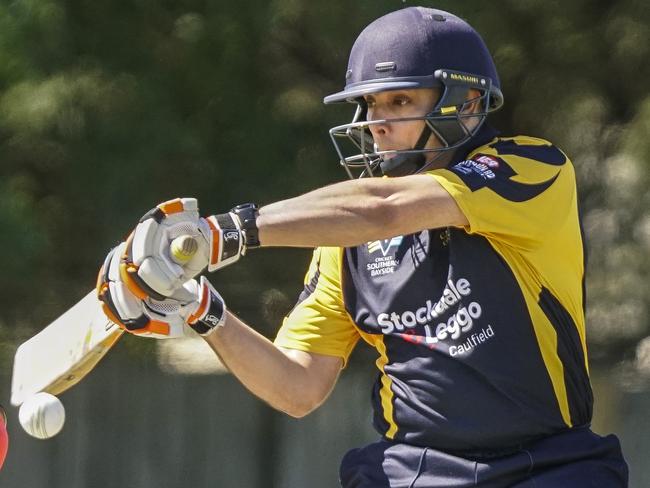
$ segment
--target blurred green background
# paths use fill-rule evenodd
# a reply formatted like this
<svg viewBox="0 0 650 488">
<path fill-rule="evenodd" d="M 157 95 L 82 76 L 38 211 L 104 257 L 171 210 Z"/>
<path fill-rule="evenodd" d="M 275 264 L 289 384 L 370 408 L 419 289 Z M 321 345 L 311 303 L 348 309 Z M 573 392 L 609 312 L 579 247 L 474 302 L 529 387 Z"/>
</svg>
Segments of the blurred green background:
<svg viewBox="0 0 650 488">
<path fill-rule="evenodd" d="M 8 405 L 12 359 L 17 345 L 69 307 L 93 286 L 96 271 L 107 250 L 124 238 L 139 217 L 156 203 L 177 196 L 197 196 L 204 212 L 215 213 L 247 201 L 266 203 L 344 179 L 326 130 L 352 118 L 352 107 L 323 107 L 321 97 L 342 88 L 350 45 L 363 27 L 373 19 L 405 4 L 397 0 L 318 2 L 283 0 L 235 2 L 188 0 L 7 0 L 0 2 L 0 250 L 0 403 Z M 650 259 L 650 199 L 648 171 L 650 167 L 650 8 L 645 0 L 586 1 L 512 0 L 499 1 L 420 1 L 421 5 L 447 9 L 467 19 L 483 35 L 499 67 L 506 104 L 491 120 L 505 135 L 527 134 L 550 139 L 570 155 L 577 169 L 583 218 L 589 242 L 588 297 L 588 337 L 596 396 L 595 430 L 619 432 L 631 465 L 633 487 L 650 486 L 650 473 L 643 463 L 647 451 L 650 362 Z M 12 447 L 0 480 L 2 487 L 169 486 L 321 487 L 336 486 L 338 459 L 347 449 L 371 439 L 368 408 L 373 353 L 360 346 L 329 403 L 311 417 L 297 422 L 274 412 L 249 395 L 232 377 L 175 375 L 160 369 L 155 342 L 129 337 L 81 386 L 62 396 L 69 417 L 63 434 L 48 442 L 32 440 L 17 427 L 17 410 L 9 410 Z M 271 338 L 299 292 L 310 251 L 275 249 L 256 252 L 213 278 L 231 308 Z"/>
</svg>

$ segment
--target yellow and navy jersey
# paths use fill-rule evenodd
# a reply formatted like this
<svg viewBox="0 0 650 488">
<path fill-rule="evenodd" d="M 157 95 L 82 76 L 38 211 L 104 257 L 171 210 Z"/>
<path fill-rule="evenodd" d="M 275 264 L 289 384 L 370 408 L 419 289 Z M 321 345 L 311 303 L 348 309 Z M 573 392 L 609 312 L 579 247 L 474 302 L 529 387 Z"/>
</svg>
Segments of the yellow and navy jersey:
<svg viewBox="0 0 650 488">
<path fill-rule="evenodd" d="M 285 320 L 275 341 L 279 346 L 341 357 L 345 362 L 360 337 L 377 350 L 378 377 L 373 390 L 374 425 L 385 438 L 454 451 L 491 449 L 514 446 L 539 437 L 591 422 L 592 398 L 586 354 L 583 283 L 585 268 L 584 245 L 579 218 L 575 174 L 571 162 L 560 150 L 545 140 L 521 136 L 492 139 L 445 168 L 427 173 L 448 191 L 468 218 L 468 227 L 428 230 L 350 248 L 316 248 L 299 302 Z"/>
</svg>

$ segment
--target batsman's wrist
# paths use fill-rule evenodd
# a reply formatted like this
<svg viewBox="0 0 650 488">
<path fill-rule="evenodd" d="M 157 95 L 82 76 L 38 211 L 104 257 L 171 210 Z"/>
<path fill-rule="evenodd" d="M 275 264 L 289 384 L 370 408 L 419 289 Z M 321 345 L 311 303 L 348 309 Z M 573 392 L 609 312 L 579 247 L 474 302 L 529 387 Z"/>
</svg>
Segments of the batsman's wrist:
<svg viewBox="0 0 650 488">
<path fill-rule="evenodd" d="M 217 329 L 224 326 L 225 322 L 226 306 L 223 299 L 205 277 L 201 277 L 198 300 L 199 304 L 197 310 L 187 318 L 188 325 L 198 333 L 203 336 L 208 336 Z"/>
<path fill-rule="evenodd" d="M 207 226 L 206 233 L 209 241 L 210 251 L 208 266 L 208 271 L 212 272 L 220 268 L 236 262 L 243 253 L 244 249 L 244 242 L 238 219 L 233 212 L 209 216 L 203 220 Z"/>
<path fill-rule="evenodd" d="M 260 243 L 256 222 L 258 214 L 258 205 L 250 203 L 235 206 L 229 213 L 213 215 L 202 220 L 202 231 L 208 240 L 210 249 L 209 253 L 208 268 L 210 272 L 235 262 L 249 249 L 259 247 Z"/>
<path fill-rule="evenodd" d="M 237 206 L 230 210 L 238 217 L 241 232 L 244 240 L 244 250 L 260 247 L 259 233 L 257 225 L 257 218 L 259 214 L 259 208 L 257 204 L 253 203 L 244 203 Z"/>
</svg>

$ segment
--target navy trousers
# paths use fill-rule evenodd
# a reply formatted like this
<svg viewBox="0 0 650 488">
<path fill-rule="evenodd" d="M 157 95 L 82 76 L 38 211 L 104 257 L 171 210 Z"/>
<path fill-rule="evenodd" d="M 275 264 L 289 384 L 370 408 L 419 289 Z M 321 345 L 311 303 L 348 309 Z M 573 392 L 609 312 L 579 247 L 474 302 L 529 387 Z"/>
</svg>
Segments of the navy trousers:
<svg viewBox="0 0 650 488">
<path fill-rule="evenodd" d="M 453 455 L 437 450 L 384 440 L 348 452 L 341 461 L 340 480 L 342 488 L 463 488 L 467 487 L 500 488 L 626 488 L 628 484 L 628 469 L 617 437 L 613 435 L 602 437 L 585 428 L 577 428 L 537 441 L 509 455 L 500 457 L 468 457 Z"/>
</svg>

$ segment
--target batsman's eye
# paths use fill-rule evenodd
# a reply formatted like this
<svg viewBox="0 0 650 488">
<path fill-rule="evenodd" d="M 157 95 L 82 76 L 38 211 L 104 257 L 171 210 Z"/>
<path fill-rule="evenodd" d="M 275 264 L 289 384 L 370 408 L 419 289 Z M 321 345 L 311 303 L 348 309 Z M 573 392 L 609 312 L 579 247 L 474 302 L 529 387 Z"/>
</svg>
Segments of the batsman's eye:
<svg viewBox="0 0 650 488">
<path fill-rule="evenodd" d="M 399 97 L 395 97 L 393 100 L 393 105 L 400 106 L 404 106 L 410 103 L 410 99 L 408 97 L 400 96 Z"/>
</svg>

